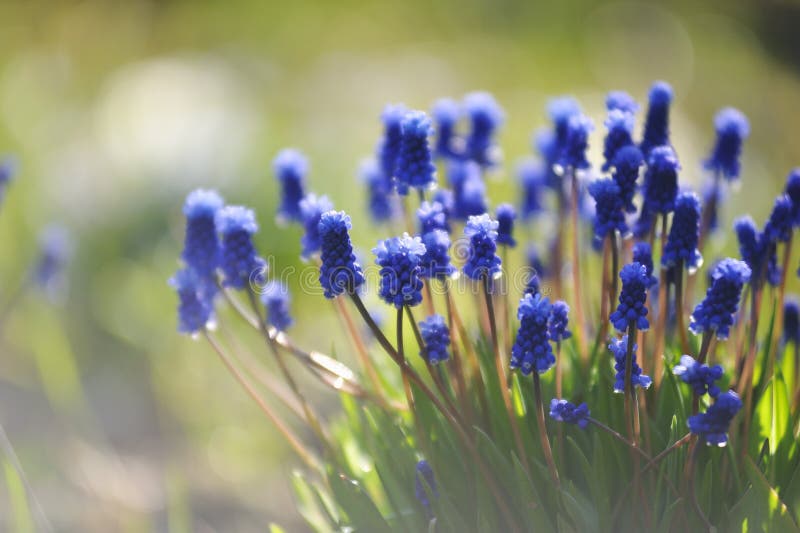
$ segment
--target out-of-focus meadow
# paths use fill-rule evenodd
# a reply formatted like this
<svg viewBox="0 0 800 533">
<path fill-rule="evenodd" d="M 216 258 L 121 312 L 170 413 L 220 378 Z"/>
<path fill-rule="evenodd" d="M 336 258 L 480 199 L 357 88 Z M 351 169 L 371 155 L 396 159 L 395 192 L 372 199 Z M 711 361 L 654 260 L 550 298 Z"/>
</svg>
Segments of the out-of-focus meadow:
<svg viewBox="0 0 800 533">
<path fill-rule="evenodd" d="M 676 90 L 672 138 L 683 165 L 682 180 L 700 187 L 700 162 L 713 140 L 712 117 L 718 108 L 731 104 L 748 114 L 752 132 L 744 151 L 742 188 L 725 207 L 722 224 L 727 228 L 735 214 L 748 212 L 761 222 L 789 169 L 800 164 L 797 126 L 800 122 L 800 7 L 796 2 L 663 2 L 528 1 L 278 2 L 235 0 L 224 2 L 5 2 L 0 5 L 0 152 L 15 155 L 19 171 L 0 208 L 0 306 L 6 305 L 36 259 L 38 230 L 53 221 L 69 228 L 75 242 L 67 292 L 56 299 L 30 289 L 3 318 L 0 348 L 0 418 L 39 501 L 56 531 L 256 531 L 274 521 L 295 532 L 306 528 L 293 508 L 290 480 L 294 462 L 283 443 L 205 345 L 176 334 L 175 297 L 166 282 L 176 268 L 182 241 L 181 207 L 185 193 L 198 186 L 218 188 L 227 201 L 255 207 L 261 228 L 256 242 L 277 268 L 300 267 L 299 229 L 275 226 L 276 185 L 269 164 L 277 150 L 288 145 L 302 148 L 311 159 L 310 187 L 353 215 L 355 240 L 366 255 L 380 234 L 369 224 L 356 178 L 357 162 L 372 151 L 380 130 L 378 117 L 384 103 L 401 101 L 424 110 L 439 96 L 458 97 L 475 89 L 492 91 L 508 114 L 500 139 L 507 162 L 488 190 L 494 203 L 515 198 L 514 160 L 530 153 L 530 133 L 544 122 L 544 105 L 549 96 L 567 93 L 577 96 L 597 126 L 592 142 L 593 161 L 599 161 L 605 92 L 625 88 L 643 102 L 652 79 L 667 79 Z M 319 295 L 294 292 L 295 337 L 304 347 L 331 350 L 350 360 L 332 308 Z M 4 484 L 0 492 L 0 530 L 16 528 L 10 506 L 20 496 Z M 303 383 L 334 416 L 337 400 L 310 380 Z M 711 245 L 714 255 L 734 248 L 729 231 Z M 242 343 L 258 350 L 258 339 L 242 330 Z"/>
</svg>

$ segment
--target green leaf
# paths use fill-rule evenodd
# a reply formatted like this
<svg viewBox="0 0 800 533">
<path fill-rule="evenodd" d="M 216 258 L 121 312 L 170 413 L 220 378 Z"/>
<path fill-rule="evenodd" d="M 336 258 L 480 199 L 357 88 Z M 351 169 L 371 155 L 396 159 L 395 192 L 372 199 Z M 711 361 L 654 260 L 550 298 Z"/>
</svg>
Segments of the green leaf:
<svg viewBox="0 0 800 533">
<path fill-rule="evenodd" d="M 379 511 L 375 503 L 365 491 L 360 483 L 341 474 L 329 472 L 328 477 L 329 483 L 338 503 L 347 515 L 349 524 L 361 531 L 368 532 L 382 532 L 391 530 L 389 525 Z"/>
<path fill-rule="evenodd" d="M 22 533 L 33 532 L 34 528 L 31 511 L 28 504 L 28 500 L 24 485 L 16 470 L 9 461 L 4 461 L 3 465 L 5 481 L 9 496 L 10 502 L 10 510 L 11 524 L 13 524 L 15 532 Z"/>
<path fill-rule="evenodd" d="M 795 532 L 800 531 L 797 526 L 787 507 L 781 500 L 777 492 L 768 482 L 766 478 L 750 458 L 746 457 L 744 461 L 744 472 L 751 485 L 740 500 L 730 511 L 727 518 L 730 527 L 736 527 L 747 519 L 748 531 L 766 531 Z"/>
</svg>

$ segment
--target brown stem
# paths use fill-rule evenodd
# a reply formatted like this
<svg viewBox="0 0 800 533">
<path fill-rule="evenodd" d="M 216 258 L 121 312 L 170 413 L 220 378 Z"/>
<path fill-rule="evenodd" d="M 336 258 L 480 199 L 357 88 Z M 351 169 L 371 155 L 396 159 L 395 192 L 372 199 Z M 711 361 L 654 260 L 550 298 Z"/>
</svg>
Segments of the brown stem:
<svg viewBox="0 0 800 533">
<path fill-rule="evenodd" d="M 690 349 L 689 346 L 688 336 L 683 309 L 683 290 L 684 266 L 683 261 L 679 261 L 675 268 L 675 310 L 682 352 L 687 355 Z"/>
<path fill-rule="evenodd" d="M 588 360 L 588 354 L 585 343 L 586 323 L 582 302 L 583 298 L 583 293 L 581 289 L 580 246 L 579 240 L 580 236 L 578 217 L 578 200 L 579 188 L 577 175 L 574 169 L 571 171 L 572 189 L 571 222 L 573 233 L 572 244 L 573 266 L 572 264 L 573 286 L 573 300 L 575 307 L 576 326 L 575 330 L 579 353 L 584 363 Z"/>
<path fill-rule="evenodd" d="M 315 470 L 319 470 L 319 462 L 311 451 L 307 449 L 303 443 L 283 421 L 275 414 L 249 381 L 235 366 L 228 356 L 211 336 L 208 331 L 204 331 L 203 334 L 228 370 L 238 382 L 257 404 L 262 411 L 284 437 L 301 459 L 305 462 L 307 466 Z"/>
<path fill-rule="evenodd" d="M 256 316 L 260 326 L 260 330 L 264 339 L 279 367 L 285 381 L 300 404 L 309 425 L 320 440 L 324 447 L 333 454 L 333 450 L 325 434 L 319 419 L 312 409 L 290 372 L 282 355 L 278 349 L 274 340 L 270 334 L 268 326 L 260 311 L 256 300 L 255 295 L 252 291 L 247 291 L 248 296 L 252 309 Z"/>
<path fill-rule="evenodd" d="M 545 422 L 544 411 L 539 374 L 535 368 L 532 373 L 536 407 L 537 421 L 542 448 L 550 473 L 558 489 L 560 486 L 560 481 L 558 472 L 554 460 Z"/>
<path fill-rule="evenodd" d="M 496 320 L 492 300 L 489 276 L 483 277 L 483 286 L 487 312 L 489 318 L 490 330 L 494 355 L 500 390 L 507 412 L 520 459 L 526 471 L 530 474 L 530 470 L 521 434 L 511 399 L 509 388 L 509 383 L 505 368 L 499 343 Z"/>
<path fill-rule="evenodd" d="M 362 367 L 365 371 L 371 382 L 375 395 L 383 401 L 383 386 L 377 371 L 372 362 L 362 337 L 355 325 L 352 316 L 347 308 L 339 298 L 335 298 L 334 302 L 339 315 L 343 317 L 345 325 L 352 343 L 355 348 Z"/>
<path fill-rule="evenodd" d="M 513 531 L 518 532 L 522 531 L 515 516 L 508 505 L 506 497 L 502 492 L 494 476 L 480 455 L 477 449 L 456 417 L 442 402 L 419 376 L 397 352 L 374 321 L 356 292 L 350 292 L 349 296 L 364 320 L 373 332 L 379 343 L 394 362 L 400 367 L 401 371 L 411 381 L 428 397 L 435 407 L 445 418 L 449 420 L 478 467 L 506 521 Z"/>
<path fill-rule="evenodd" d="M 457 396 L 465 409 L 467 416 L 467 420 L 474 421 L 474 415 L 471 402 L 468 396 L 468 392 L 461 360 L 462 356 L 459 349 L 454 327 L 453 315 L 450 298 L 446 295 L 446 302 L 447 322 L 451 337 L 451 347 L 453 363 L 453 368 L 456 380 L 456 385 Z M 445 284 L 445 292 L 447 288 Z"/>
</svg>

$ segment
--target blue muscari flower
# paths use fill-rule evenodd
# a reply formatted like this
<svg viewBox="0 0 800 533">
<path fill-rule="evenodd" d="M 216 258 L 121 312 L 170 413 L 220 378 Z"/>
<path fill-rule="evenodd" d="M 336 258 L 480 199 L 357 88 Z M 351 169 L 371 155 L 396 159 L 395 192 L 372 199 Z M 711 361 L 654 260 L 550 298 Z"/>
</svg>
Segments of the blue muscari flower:
<svg viewBox="0 0 800 533">
<path fill-rule="evenodd" d="M 800 305 L 795 298 L 790 297 L 785 300 L 784 306 L 783 339 L 785 343 L 793 342 L 797 345 L 800 344 Z"/>
<path fill-rule="evenodd" d="M 579 104 L 574 98 L 567 96 L 562 96 L 550 100 L 547 105 L 547 112 L 553 125 L 553 138 L 547 144 L 551 147 L 546 150 L 552 153 L 554 159 L 564 149 L 568 142 L 569 135 L 569 124 L 571 117 L 581 115 L 581 109 Z M 540 144 L 540 149 L 544 147 Z"/>
<path fill-rule="evenodd" d="M 648 313 L 646 305 L 647 291 L 649 279 L 645 266 L 636 262 L 624 265 L 619 274 L 622 283 L 622 287 L 619 297 L 619 303 L 615 312 L 610 315 L 610 321 L 619 332 L 627 332 L 630 326 L 634 326 L 640 330 L 646 330 L 650 327 L 646 317 Z"/>
<path fill-rule="evenodd" d="M 543 163 L 532 158 L 527 158 L 519 162 L 516 168 L 516 173 L 522 190 L 521 209 L 520 215 L 523 220 L 528 220 L 533 216 L 543 211 L 542 198 L 542 190 L 546 184 L 548 173 L 547 169 Z"/>
<path fill-rule="evenodd" d="M 431 111 L 435 126 L 437 136 L 434 151 L 436 156 L 442 158 L 451 158 L 458 157 L 459 151 L 455 145 L 458 140 L 455 135 L 455 127 L 461 115 L 461 111 L 457 102 L 448 98 L 442 98 L 435 102 Z"/>
<path fill-rule="evenodd" d="M 267 320 L 270 325 L 279 331 L 285 331 L 293 324 L 293 320 L 290 314 L 289 303 L 290 301 L 288 289 L 284 284 L 276 281 L 270 281 L 262 288 L 261 300 L 265 307 Z"/>
<path fill-rule="evenodd" d="M 628 335 L 624 335 L 621 339 L 612 339 L 608 347 L 615 359 L 615 363 L 614 367 L 616 371 L 614 387 L 614 392 L 622 394 L 625 390 L 625 380 L 627 357 L 627 353 Z M 631 384 L 633 388 L 640 387 L 646 390 L 651 385 L 652 379 L 648 376 L 643 374 L 641 369 L 637 362 L 637 345 L 635 342 L 632 347 L 631 378 Z"/>
<path fill-rule="evenodd" d="M 623 200 L 620 193 L 620 188 L 613 179 L 605 178 L 591 182 L 588 188 L 590 194 L 595 200 L 594 233 L 593 243 L 597 249 L 602 248 L 603 242 L 608 235 L 618 230 L 624 236 L 628 231 L 625 217 Z"/>
<path fill-rule="evenodd" d="M 651 247 L 649 243 L 645 241 L 639 241 L 633 245 L 632 256 L 633 262 L 637 262 L 645 266 L 645 268 L 648 279 L 646 283 L 648 290 L 658 284 L 658 279 L 653 275 L 654 269 Z"/>
<path fill-rule="evenodd" d="M 183 212 L 186 218 L 186 228 L 183 251 L 181 257 L 187 266 L 195 270 L 200 277 L 213 283 L 216 279 L 215 274 L 220 258 L 220 250 L 215 218 L 218 211 L 224 206 L 224 201 L 216 191 L 199 189 L 190 193 L 187 197 L 183 208 Z"/>
<path fill-rule="evenodd" d="M 221 252 L 220 267 L 224 277 L 223 284 L 234 289 L 243 289 L 247 287 L 250 280 L 253 276 L 261 276 L 265 267 L 265 261 L 258 256 L 251 238 L 258 228 L 253 211 L 241 206 L 227 206 L 218 211 L 216 218 L 216 226 L 221 235 Z"/>
<path fill-rule="evenodd" d="M 555 171 L 559 150 L 557 133 L 554 125 L 553 129 L 544 128 L 537 131 L 534 136 L 533 143 L 536 150 L 540 155 L 543 162 L 545 175 L 544 184 L 548 187 L 560 194 L 563 195 L 562 182 L 561 177 Z"/>
<path fill-rule="evenodd" d="M 448 221 L 454 215 L 455 205 L 455 198 L 452 190 L 444 188 L 439 188 L 434 192 L 432 200 L 442 205 L 444 210 L 445 215 Z"/>
<path fill-rule="evenodd" d="M 732 390 L 719 395 L 711 406 L 703 413 L 699 413 L 689 417 L 687 421 L 691 433 L 702 436 L 707 445 L 715 445 L 723 448 L 727 443 L 728 438 L 727 434 L 730 423 L 742 406 L 742 402 L 736 393 Z"/>
<path fill-rule="evenodd" d="M 716 365 L 710 367 L 697 361 L 689 355 L 682 355 L 680 359 L 680 363 L 674 367 L 672 372 L 691 387 L 695 395 L 700 396 L 707 394 L 715 399 L 720 393 L 720 388 L 714 383 L 722 378 L 723 374 L 723 369 L 721 365 Z"/>
<path fill-rule="evenodd" d="M 541 280 L 539 274 L 533 272 L 529 274 L 524 291 L 524 294 L 536 295 L 541 293 Z"/>
<path fill-rule="evenodd" d="M 499 148 L 494 144 L 493 136 L 504 120 L 504 114 L 502 109 L 491 95 L 485 92 L 475 92 L 467 95 L 464 100 L 464 107 L 470 121 L 471 127 L 469 134 L 466 140 L 466 157 L 483 166 L 493 166 L 497 161 Z"/>
<path fill-rule="evenodd" d="M 648 164 L 644 179 L 644 207 L 652 212 L 664 214 L 672 211 L 674 207 L 674 202 L 678 192 L 678 172 L 681 168 L 677 156 L 671 147 L 666 145 L 653 148 L 648 159 Z"/>
<path fill-rule="evenodd" d="M 0 162 L 0 204 L 2 203 L 7 189 L 15 175 L 16 167 L 14 159 L 8 157 Z"/>
<path fill-rule="evenodd" d="M 343 211 L 329 211 L 322 214 L 319 224 L 319 233 L 321 245 L 321 256 L 320 281 L 326 298 L 332 299 L 344 293 L 351 293 L 364 283 L 365 279 L 360 264 L 356 261 L 349 234 L 351 227 L 350 217 Z"/>
<path fill-rule="evenodd" d="M 457 220 L 466 220 L 468 217 L 487 213 L 486 187 L 481 175 L 481 169 L 477 164 L 471 161 L 451 161 L 448 168 L 448 180 L 453 189 L 453 218 Z"/>
<path fill-rule="evenodd" d="M 421 460 L 416 464 L 415 479 L 415 495 L 418 501 L 422 504 L 430 517 L 432 513 L 431 509 L 432 501 L 438 499 L 439 494 L 433 471 L 427 461 Z"/>
<path fill-rule="evenodd" d="M 602 171 L 607 171 L 613 167 L 615 163 L 616 154 L 623 148 L 635 145 L 632 138 L 634 123 L 634 116 L 632 113 L 623 111 L 618 109 L 610 110 L 607 118 L 604 123 L 608 131 L 604 141 L 604 149 L 603 154 L 605 161 L 602 167 Z"/>
<path fill-rule="evenodd" d="M 578 428 L 585 429 L 589 423 L 590 413 L 589 409 L 585 402 L 577 406 L 567 400 L 552 398 L 550 405 L 550 409 L 549 413 L 550 417 L 557 421 L 578 425 Z"/>
<path fill-rule="evenodd" d="M 298 150 L 288 148 L 280 151 L 273 160 L 273 167 L 276 178 L 280 182 L 281 192 L 281 199 L 277 213 L 279 220 L 287 222 L 302 222 L 299 203 L 305 195 L 305 181 L 309 166 L 306 157 Z"/>
<path fill-rule="evenodd" d="M 179 298 L 178 313 L 178 331 L 187 334 L 195 334 L 206 328 L 213 318 L 213 302 L 206 297 L 206 285 L 194 270 L 188 267 L 178 271 L 170 282 L 177 292 Z"/>
<path fill-rule="evenodd" d="M 733 324 L 743 286 L 750 279 L 751 270 L 744 261 L 727 258 L 719 262 L 712 275 L 712 284 L 708 289 L 704 300 L 697 305 L 692 314 L 689 328 L 693 333 L 698 334 L 708 331 L 716 333 L 717 339 L 727 339 L 730 327 Z"/>
<path fill-rule="evenodd" d="M 792 202 L 788 195 L 782 194 L 776 198 L 772 211 L 765 225 L 763 234 L 769 243 L 786 242 L 790 240 L 792 235 L 793 219 L 793 209 Z"/>
<path fill-rule="evenodd" d="M 392 186 L 391 179 L 384 174 L 378 164 L 374 159 L 367 159 L 359 166 L 359 175 L 361 182 L 366 185 L 368 202 L 367 205 L 370 216 L 376 222 L 383 222 L 392 219 L 396 214 L 396 210 L 391 198 Z"/>
<path fill-rule="evenodd" d="M 490 279 L 500 272 L 501 259 L 496 255 L 497 245 L 497 236 L 498 222 L 492 220 L 488 214 L 469 217 L 463 234 L 470 240 L 469 255 L 464 265 L 463 270 L 467 277 L 474 280 Z"/>
<path fill-rule="evenodd" d="M 740 159 L 742 143 L 749 136 L 749 123 L 744 114 L 733 108 L 724 108 L 715 115 L 714 123 L 716 131 L 716 143 L 710 156 L 704 163 L 705 168 L 725 177 L 729 180 L 735 180 L 740 175 Z"/>
<path fill-rule="evenodd" d="M 450 241 L 449 235 L 446 231 L 439 229 L 434 229 L 423 234 L 421 238 L 422 242 L 425 247 L 425 251 L 420 264 L 421 270 L 420 277 L 442 279 L 453 277 L 456 273 L 456 268 L 451 264 L 449 255 Z"/>
<path fill-rule="evenodd" d="M 376 264 L 381 267 L 380 271 L 381 281 L 378 295 L 387 303 L 399 309 L 405 306 L 414 306 L 422 302 L 422 293 L 423 283 L 421 279 L 421 263 L 426 250 L 420 237 L 412 237 L 405 233 L 401 236 L 379 241 L 377 246 L 372 250 L 376 257 Z"/>
<path fill-rule="evenodd" d="M 497 206 L 496 211 L 496 219 L 498 223 L 497 233 L 498 231 L 497 243 L 513 248 L 516 247 L 516 241 L 513 237 L 514 220 L 516 219 L 516 212 L 514 208 L 511 204 L 505 203 Z"/>
<path fill-rule="evenodd" d="M 639 177 L 640 169 L 643 164 L 643 157 L 641 151 L 634 145 L 630 145 L 621 148 L 615 155 L 613 162 L 614 169 L 612 173 L 612 177 L 619 187 L 621 196 L 627 212 L 632 213 L 637 211 L 633 201 L 637 188 L 637 181 Z"/>
<path fill-rule="evenodd" d="M 554 342 L 559 342 L 567 339 L 572 336 L 571 332 L 567 329 L 568 325 L 568 321 L 569 307 L 565 301 L 557 300 L 552 305 L 548 325 L 550 340 Z"/>
<path fill-rule="evenodd" d="M 303 259 L 308 259 L 320 251 L 321 245 L 319 231 L 319 222 L 322 214 L 333 209 L 333 205 L 326 196 L 317 197 L 314 193 L 310 193 L 300 203 L 302 217 L 305 233 L 301 238 L 301 255 Z"/>
<path fill-rule="evenodd" d="M 793 220 L 795 227 L 800 226 L 800 167 L 799 167 L 792 170 L 789 174 L 786 181 L 785 194 L 790 198 L 792 205 Z"/>
<path fill-rule="evenodd" d="M 606 107 L 608 111 L 619 110 L 627 113 L 634 114 L 639 111 L 639 106 L 632 96 L 623 91 L 610 91 L 606 98 Z"/>
<path fill-rule="evenodd" d="M 395 174 L 398 192 L 406 195 L 409 187 L 421 190 L 432 188 L 436 183 L 435 170 L 430 149 L 428 143 L 428 137 L 432 131 L 430 119 L 423 111 L 411 111 L 406 114 L 401 123 L 402 135 L 399 152 L 396 159 Z"/>
<path fill-rule="evenodd" d="M 649 104 L 645 121 L 643 136 L 640 147 L 646 158 L 649 157 L 651 150 L 656 147 L 666 145 L 670 145 L 669 130 L 669 107 L 673 97 L 673 92 L 671 87 L 667 82 L 659 81 L 652 85 L 649 95 Z"/>
<path fill-rule="evenodd" d="M 759 232 L 753 219 L 749 216 L 743 216 L 734 221 L 734 227 L 739 245 L 739 249 L 742 260 L 748 265 L 752 273 L 750 281 L 753 285 L 758 286 L 765 280 L 773 286 L 779 283 L 781 275 L 781 270 L 777 263 L 776 247 L 763 233 Z"/>
<path fill-rule="evenodd" d="M 419 322 L 419 328 L 425 348 L 419 354 L 431 364 L 436 364 L 449 359 L 450 333 L 444 319 L 441 315 L 435 314 Z"/>
<path fill-rule="evenodd" d="M 703 187 L 703 210 L 710 210 L 708 217 L 708 231 L 711 232 L 715 231 L 719 225 L 719 207 L 724 198 L 724 192 L 716 183 L 713 179 L 706 181 Z"/>
<path fill-rule="evenodd" d="M 39 257 L 32 271 L 32 280 L 50 296 L 56 298 L 64 287 L 65 281 L 64 272 L 73 251 L 73 240 L 67 229 L 59 225 L 48 225 L 39 233 Z"/>
<path fill-rule="evenodd" d="M 562 146 L 559 154 L 558 163 L 562 168 L 570 168 L 580 170 L 589 168 L 590 164 L 586 157 L 586 152 L 588 148 L 588 140 L 590 132 L 594 129 L 592 121 L 587 116 L 580 114 L 570 116 L 567 126 L 567 132 L 566 143 Z"/>
<path fill-rule="evenodd" d="M 661 264 L 666 267 L 682 264 L 691 271 L 702 265 L 702 257 L 697 247 L 699 238 L 700 224 L 700 205 L 698 197 L 692 192 L 686 191 L 679 194 L 675 202 L 674 213 L 668 237 L 661 260 Z"/>
<path fill-rule="evenodd" d="M 540 276 L 544 277 L 548 275 L 547 269 L 543 262 L 537 246 L 532 243 L 528 245 L 526 252 L 527 266 Z"/>
<path fill-rule="evenodd" d="M 425 200 L 420 206 L 417 211 L 418 230 L 420 234 L 424 234 L 430 231 L 437 229 L 443 230 L 449 233 L 451 230 L 448 219 L 448 215 L 444 205 L 437 201 L 429 202 Z"/>
<path fill-rule="evenodd" d="M 512 348 L 510 364 L 511 369 L 520 369 L 523 375 L 528 375 L 534 370 L 540 374 L 545 372 L 555 364 L 555 359 L 549 339 L 548 324 L 551 306 L 548 299 L 540 294 L 532 295 L 527 293 L 520 301 L 518 311 L 518 317 L 520 325 L 515 342 Z"/>
<path fill-rule="evenodd" d="M 389 104 L 384 109 L 381 115 L 381 119 L 384 127 L 384 133 L 378 147 L 378 157 L 381 169 L 386 179 L 393 183 L 395 175 L 397 157 L 400 151 L 402 139 L 402 130 L 401 123 L 407 112 L 406 107 L 402 104 Z"/>
</svg>

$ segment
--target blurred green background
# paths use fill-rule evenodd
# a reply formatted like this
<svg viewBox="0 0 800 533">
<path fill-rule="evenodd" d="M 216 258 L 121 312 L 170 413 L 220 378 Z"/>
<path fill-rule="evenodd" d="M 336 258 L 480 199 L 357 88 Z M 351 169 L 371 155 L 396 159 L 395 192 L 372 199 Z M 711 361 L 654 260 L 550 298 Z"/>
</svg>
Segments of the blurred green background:
<svg viewBox="0 0 800 533">
<path fill-rule="evenodd" d="M 186 192 L 198 186 L 218 188 L 229 202 L 255 207 L 262 228 L 257 242 L 278 268 L 299 266 L 299 229 L 280 229 L 273 223 L 277 192 L 269 162 L 279 148 L 289 145 L 303 149 L 311 159 L 310 186 L 353 215 L 355 240 L 366 253 L 381 234 L 369 225 L 355 176 L 358 161 L 372 151 L 380 130 L 378 117 L 384 103 L 401 101 L 424 110 L 439 96 L 459 97 L 472 90 L 491 90 L 508 113 L 501 137 L 507 164 L 490 186 L 492 202 L 514 199 L 513 161 L 529 153 L 531 131 L 543 124 L 546 99 L 565 92 L 577 96 L 598 127 L 592 140 L 594 160 L 599 161 L 605 92 L 625 88 L 642 102 L 653 79 L 666 79 L 674 85 L 673 140 L 683 164 L 683 181 L 699 186 L 701 160 L 713 141 L 712 117 L 718 108 L 731 104 L 749 115 L 752 133 L 745 148 L 742 188 L 727 205 L 722 220 L 726 229 L 735 214 L 749 212 L 760 222 L 766 216 L 788 170 L 800 162 L 797 126 L 800 122 L 800 3 L 789 1 L 555 2 L 461 1 L 165 1 L 6 2 L 0 3 L 0 151 L 15 155 L 20 169 L 0 210 L 0 305 L 8 301 L 36 258 L 38 230 L 53 221 L 67 226 L 76 238 L 68 295 L 55 303 L 34 290 L 19 300 L 0 327 L 0 419 L 51 522 L 58 531 L 259 531 L 274 520 L 294 532 L 305 528 L 294 509 L 289 480 L 295 463 L 279 438 L 205 345 L 176 334 L 175 298 L 166 281 L 176 268 L 182 240 L 181 206 Z M 350 360 L 331 307 L 317 295 L 294 294 L 295 336 L 304 347 L 335 351 Z M 11 529 L 10 495 L 0 489 L 0 529 Z M 335 411 L 336 399 L 313 382 L 303 382 L 330 412 Z M 711 243 L 711 256 L 733 249 L 728 233 Z M 259 349 L 256 338 L 242 331 L 243 343 Z"/>
</svg>

